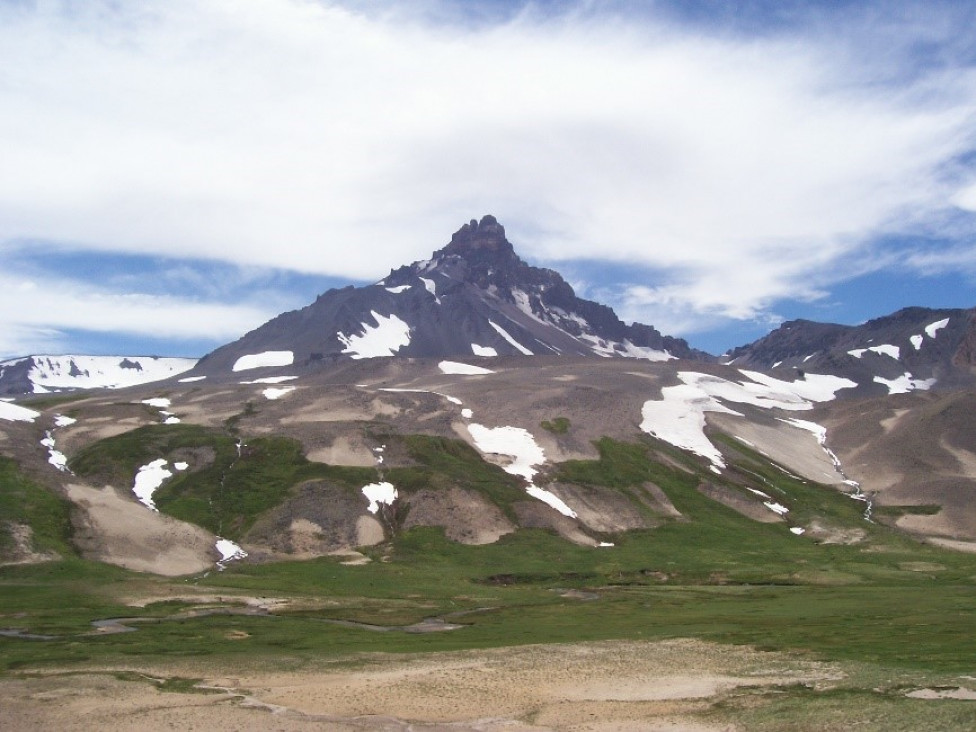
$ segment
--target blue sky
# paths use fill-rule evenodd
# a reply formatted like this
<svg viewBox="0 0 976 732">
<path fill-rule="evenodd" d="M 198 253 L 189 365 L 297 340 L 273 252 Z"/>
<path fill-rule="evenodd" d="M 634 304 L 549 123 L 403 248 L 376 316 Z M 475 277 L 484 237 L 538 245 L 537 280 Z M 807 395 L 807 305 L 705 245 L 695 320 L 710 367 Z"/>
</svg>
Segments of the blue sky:
<svg viewBox="0 0 976 732">
<path fill-rule="evenodd" d="M 200 355 L 331 287 L 375 281 L 397 266 L 429 256 L 465 221 L 492 212 L 525 260 L 559 270 L 584 295 L 716 354 L 757 338 L 786 318 L 855 323 L 910 305 L 976 307 L 976 35 L 976 9 L 971 2 L 830 2 L 770 1 L 576 2 L 329 0 L 0 1 L 0 357 L 46 352 Z"/>
</svg>

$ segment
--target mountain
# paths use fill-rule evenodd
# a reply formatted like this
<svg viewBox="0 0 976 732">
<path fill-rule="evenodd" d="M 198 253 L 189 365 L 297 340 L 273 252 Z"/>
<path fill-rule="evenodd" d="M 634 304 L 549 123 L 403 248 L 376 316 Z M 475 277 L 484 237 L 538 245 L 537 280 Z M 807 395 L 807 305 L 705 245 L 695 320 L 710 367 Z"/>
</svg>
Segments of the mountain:
<svg viewBox="0 0 976 732">
<path fill-rule="evenodd" d="M 197 363 L 196 359 L 170 357 L 57 355 L 36 355 L 0 362 L 0 394 L 15 395 L 30 393 L 38 394 L 72 389 L 117 388 L 143 384 L 170 378 L 190 370 Z"/>
<path fill-rule="evenodd" d="M 609 307 L 577 297 L 571 286 L 555 271 L 530 266 L 517 256 L 502 227 L 491 215 L 461 226 L 446 246 L 434 253 L 431 259 L 402 266 L 374 285 L 329 290 L 304 309 L 282 314 L 233 343 L 220 348 L 202 359 L 194 374 L 224 374 L 253 367 L 292 364 L 298 366 L 380 356 L 433 357 L 544 355 L 623 357 L 660 361 L 675 358 L 711 360 L 710 356 L 689 347 L 685 340 L 664 336 L 649 325 L 623 323 Z"/>
<path fill-rule="evenodd" d="M 733 349 L 721 359 L 725 363 L 741 367 L 776 371 L 810 372 L 840 376 L 857 382 L 859 395 L 895 394 L 928 389 L 937 383 L 942 387 L 971 386 L 976 372 L 976 309 L 934 309 L 910 307 L 856 326 L 797 320 L 787 322 L 766 336 L 750 344 Z"/>
</svg>

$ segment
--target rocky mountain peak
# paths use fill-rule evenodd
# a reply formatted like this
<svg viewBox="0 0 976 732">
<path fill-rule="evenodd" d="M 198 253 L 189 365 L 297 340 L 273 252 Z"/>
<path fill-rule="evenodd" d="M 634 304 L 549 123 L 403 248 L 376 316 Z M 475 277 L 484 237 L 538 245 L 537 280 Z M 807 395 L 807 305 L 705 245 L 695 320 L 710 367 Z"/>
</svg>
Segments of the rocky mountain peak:
<svg viewBox="0 0 976 732">
<path fill-rule="evenodd" d="M 454 233 L 450 243 L 442 250 L 444 254 L 452 254 L 468 258 L 472 255 L 492 255 L 515 256 L 513 246 L 506 238 L 504 227 L 491 215 L 486 215 L 479 221 L 473 219 Z"/>
</svg>

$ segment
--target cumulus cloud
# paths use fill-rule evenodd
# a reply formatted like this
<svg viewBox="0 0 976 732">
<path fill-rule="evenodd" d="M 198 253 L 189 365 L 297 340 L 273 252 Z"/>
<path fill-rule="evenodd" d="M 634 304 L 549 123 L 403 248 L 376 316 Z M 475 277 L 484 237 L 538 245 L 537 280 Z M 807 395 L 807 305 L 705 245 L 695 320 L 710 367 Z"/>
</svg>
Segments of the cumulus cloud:
<svg viewBox="0 0 976 732">
<path fill-rule="evenodd" d="M 648 11 L 635 19 L 588 2 L 560 14 L 547 5 L 517 13 L 470 15 L 457 3 L 425 3 L 421 13 L 391 2 L 346 3 L 305 0 L 172 0 L 168 1 L 13 3 L 0 7 L 0 135 L 6 151 L 0 173 L 0 239 L 50 239 L 85 249 L 219 260 L 369 280 L 441 246 L 464 219 L 489 212 L 497 214 L 524 255 L 547 262 L 593 257 L 655 268 L 666 281 L 624 283 L 611 297 L 634 317 L 665 313 L 675 323 L 694 314 L 734 318 L 762 317 L 779 297 L 816 298 L 830 282 L 880 262 L 875 241 L 884 234 L 913 232 L 952 210 L 972 213 L 974 177 L 964 164 L 976 132 L 976 70 L 950 5 L 916 13 L 833 16 L 837 28 L 814 24 L 751 36 L 680 23 Z M 944 53 L 920 63 L 917 39 Z M 967 217 L 961 233 L 976 229 Z"/>
</svg>

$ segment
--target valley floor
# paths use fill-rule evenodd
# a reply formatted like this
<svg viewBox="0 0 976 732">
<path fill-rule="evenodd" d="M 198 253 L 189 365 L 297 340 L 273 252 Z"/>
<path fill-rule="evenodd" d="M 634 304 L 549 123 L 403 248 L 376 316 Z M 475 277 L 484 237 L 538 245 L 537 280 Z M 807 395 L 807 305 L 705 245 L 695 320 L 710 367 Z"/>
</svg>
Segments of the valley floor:
<svg viewBox="0 0 976 732">
<path fill-rule="evenodd" d="M 429 654 L 363 654 L 287 670 L 271 670 L 252 660 L 233 670 L 191 662 L 145 667 L 81 668 L 10 674 L 0 680 L 0 728 L 14 730 L 205 730 L 212 732 L 243 729 L 308 730 L 518 730 L 718 732 L 732 730 L 849 730 L 965 729 L 974 703 L 957 689 L 909 687 L 903 679 L 881 679 L 873 670 L 851 664 L 816 661 L 801 655 L 683 639 L 652 642 L 617 641 L 540 645 Z"/>
</svg>

